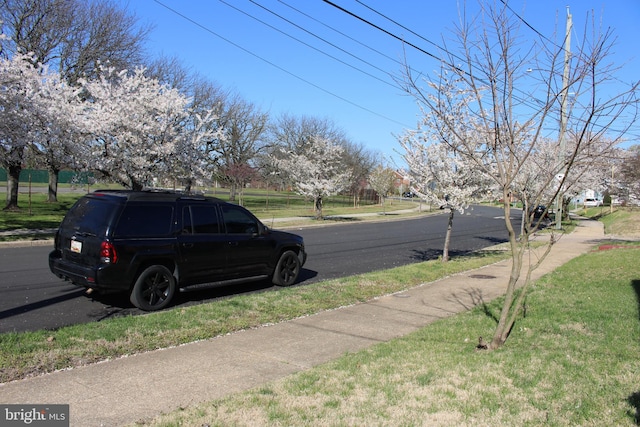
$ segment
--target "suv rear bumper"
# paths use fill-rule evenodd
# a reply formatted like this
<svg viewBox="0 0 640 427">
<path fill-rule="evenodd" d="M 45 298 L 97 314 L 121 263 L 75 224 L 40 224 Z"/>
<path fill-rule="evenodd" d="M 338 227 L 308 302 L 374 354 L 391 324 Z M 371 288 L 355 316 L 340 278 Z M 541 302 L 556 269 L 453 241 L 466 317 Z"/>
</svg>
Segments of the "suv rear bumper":
<svg viewBox="0 0 640 427">
<path fill-rule="evenodd" d="M 96 289 L 128 290 L 130 286 L 122 281 L 116 281 L 108 280 L 108 271 L 109 265 L 100 266 L 96 268 L 92 268 L 63 260 L 59 250 L 54 250 L 49 255 L 49 267 L 51 272 L 62 279 L 72 282 L 73 284 L 87 288 Z"/>
</svg>

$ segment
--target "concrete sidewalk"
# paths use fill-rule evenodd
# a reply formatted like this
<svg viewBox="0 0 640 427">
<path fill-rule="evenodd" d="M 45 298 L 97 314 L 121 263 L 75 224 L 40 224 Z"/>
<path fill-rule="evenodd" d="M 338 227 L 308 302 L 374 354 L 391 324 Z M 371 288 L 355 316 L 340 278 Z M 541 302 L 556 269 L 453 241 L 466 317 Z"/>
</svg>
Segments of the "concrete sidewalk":
<svg viewBox="0 0 640 427">
<path fill-rule="evenodd" d="M 436 320 L 450 316 L 503 295 L 510 271 L 510 261 L 505 261 L 476 270 L 467 272 L 368 302 L 273 325 L 236 333 L 178 347 L 151 352 L 0 385 L 0 404 L 70 404 L 71 426 L 117 426 L 129 424 L 183 407 L 224 397 L 229 394 L 249 389 L 339 357 L 347 352 L 353 352 L 412 332 Z M 534 280 L 572 259 L 588 251 L 604 237 L 602 223 L 582 219 L 575 232 L 561 238 L 541 267 L 533 273 Z"/>
</svg>

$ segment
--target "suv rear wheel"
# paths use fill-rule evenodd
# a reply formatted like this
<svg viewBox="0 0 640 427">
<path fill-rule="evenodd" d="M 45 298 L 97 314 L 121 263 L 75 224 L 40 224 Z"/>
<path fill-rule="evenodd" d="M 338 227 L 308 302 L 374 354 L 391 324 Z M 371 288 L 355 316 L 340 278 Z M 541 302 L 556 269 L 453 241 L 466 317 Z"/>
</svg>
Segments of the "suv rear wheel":
<svg viewBox="0 0 640 427">
<path fill-rule="evenodd" d="M 301 267 L 301 263 L 299 257 L 294 251 L 288 250 L 282 254 L 275 268 L 272 281 L 275 284 L 279 286 L 290 286 L 294 284 L 298 277 Z"/>
<path fill-rule="evenodd" d="M 135 306 L 143 310 L 148 311 L 160 310 L 168 305 L 175 293 L 176 285 L 176 281 L 170 270 L 161 265 L 152 265 L 144 270 L 138 277 L 134 285 L 131 293 L 130 300 Z"/>
</svg>

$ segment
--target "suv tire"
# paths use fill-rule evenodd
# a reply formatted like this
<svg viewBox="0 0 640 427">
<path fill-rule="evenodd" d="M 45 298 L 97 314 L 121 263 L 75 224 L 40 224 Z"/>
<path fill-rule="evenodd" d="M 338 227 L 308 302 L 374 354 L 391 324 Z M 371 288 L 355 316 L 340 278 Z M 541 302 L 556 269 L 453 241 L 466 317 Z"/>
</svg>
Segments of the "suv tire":
<svg viewBox="0 0 640 427">
<path fill-rule="evenodd" d="M 142 310 L 149 311 L 159 310 L 167 306 L 175 294 L 176 286 L 176 280 L 169 269 L 161 265 L 153 265 L 144 269 L 138 277 L 131 291 L 130 300 L 134 305 Z"/>
<path fill-rule="evenodd" d="M 301 268 L 301 263 L 299 257 L 294 251 L 288 250 L 282 254 L 275 268 L 272 280 L 275 285 L 282 286 L 291 286 L 296 282 Z"/>
</svg>

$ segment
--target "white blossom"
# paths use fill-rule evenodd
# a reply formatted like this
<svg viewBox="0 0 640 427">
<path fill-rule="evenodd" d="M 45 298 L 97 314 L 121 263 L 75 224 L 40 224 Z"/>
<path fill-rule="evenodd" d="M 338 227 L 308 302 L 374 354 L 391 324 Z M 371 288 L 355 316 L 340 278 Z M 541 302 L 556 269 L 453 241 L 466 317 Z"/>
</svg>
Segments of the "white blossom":
<svg viewBox="0 0 640 427">
<path fill-rule="evenodd" d="M 168 175 L 172 157 L 176 156 L 180 148 L 179 139 L 182 125 L 187 116 L 187 107 L 189 99 L 176 90 L 161 84 L 157 80 L 146 77 L 142 68 L 130 74 L 125 71 L 105 73 L 99 80 L 85 82 L 85 88 L 89 95 L 89 115 L 94 126 L 94 138 L 90 152 L 92 167 L 124 185 L 138 190 L 155 179 L 163 179 Z"/>
<path fill-rule="evenodd" d="M 344 151 L 343 147 L 324 138 L 315 135 L 303 148 L 300 153 L 285 153 L 280 157 L 271 157 L 277 170 L 288 177 L 296 192 L 314 200 L 317 220 L 322 218 L 322 198 L 336 194 L 344 189 L 348 185 L 350 174 L 345 169 L 342 159 Z"/>
</svg>

